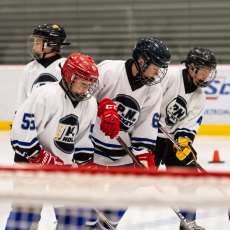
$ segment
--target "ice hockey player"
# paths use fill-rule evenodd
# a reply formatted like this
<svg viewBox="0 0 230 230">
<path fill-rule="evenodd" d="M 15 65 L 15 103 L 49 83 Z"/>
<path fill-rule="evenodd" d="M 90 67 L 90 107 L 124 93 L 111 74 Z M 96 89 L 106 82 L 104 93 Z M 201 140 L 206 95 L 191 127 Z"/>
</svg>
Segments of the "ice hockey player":
<svg viewBox="0 0 230 230">
<path fill-rule="evenodd" d="M 92 95 L 96 89 L 98 84 L 98 70 L 96 65 L 91 57 L 81 53 L 72 53 L 66 60 L 61 70 L 62 74 L 62 81 L 36 88 L 18 110 L 16 114 L 13 122 L 11 138 L 11 143 L 15 153 L 15 162 L 26 162 L 30 164 L 49 165 L 72 165 L 73 154 L 75 154 L 75 162 L 79 167 L 83 165 L 90 167 L 93 163 L 94 146 L 90 138 L 90 133 L 93 125 L 94 125 L 98 110 L 98 105 L 96 99 Z M 30 211 L 27 216 L 21 213 L 26 208 L 14 207 L 9 216 L 6 229 L 9 230 L 18 229 L 17 226 L 21 226 L 19 221 L 23 221 L 24 227 L 19 230 L 25 230 L 30 229 L 32 222 L 38 223 L 41 214 L 35 209 L 34 213 L 32 207 Z M 101 105 L 99 101 L 101 125 L 103 132 L 107 135 L 116 135 L 111 130 L 115 121 L 119 125 L 119 118 L 112 101 L 108 99 L 104 99 Z M 58 224 L 62 224 L 63 218 L 59 219 L 57 214 Z M 19 216 L 24 218 L 20 220 Z"/>
<path fill-rule="evenodd" d="M 112 99 L 117 108 L 120 119 L 120 130 L 119 134 L 140 161 L 146 165 L 150 169 L 154 168 L 154 164 L 152 151 L 155 146 L 157 136 L 160 108 L 162 97 L 162 93 L 160 83 L 166 74 L 170 57 L 170 52 L 165 42 L 158 38 L 152 37 L 146 37 L 138 40 L 132 54 L 132 58 L 127 60 L 105 60 L 98 64 L 99 74 L 100 76 L 98 89 L 95 94 L 98 102 L 104 97 Z M 100 129 L 100 121 L 98 117 L 93 132 L 92 139 L 95 146 L 94 162 L 101 167 L 125 167 L 123 166 L 133 167 L 134 163 L 130 157 L 115 138 L 106 137 Z M 121 217 L 121 211 L 117 216 Z M 98 109 L 100 110 L 100 104 Z M 114 219 L 113 221 L 118 221 Z"/>
<path fill-rule="evenodd" d="M 152 155 L 151 151 L 155 146 L 157 136 L 160 107 L 162 96 L 160 83 L 166 74 L 170 57 L 170 53 L 165 43 L 161 40 L 157 38 L 149 38 L 141 38 L 137 43 L 133 51 L 132 58 L 127 60 L 106 60 L 98 64 L 99 74 L 100 76 L 98 89 L 95 95 L 98 102 L 104 97 L 112 99 L 117 106 L 118 113 L 120 117 L 120 130 L 119 134 L 136 155 L 141 158 L 146 157 L 146 163 L 152 166 L 152 162 L 147 159 Z M 134 165 L 131 159 L 115 138 L 105 137 L 104 133 L 100 131 L 100 119 L 98 118 L 93 131 L 93 141 L 96 149 L 94 162 L 99 165 L 106 166 L 121 166 Z"/>
<path fill-rule="evenodd" d="M 63 27 L 57 24 L 41 24 L 36 27 L 33 31 L 30 41 L 32 47 L 30 52 L 32 52 L 33 60 L 28 63 L 24 68 L 23 77 L 20 81 L 16 105 L 16 110 L 25 100 L 31 93 L 33 89 L 40 86 L 50 82 L 55 82 L 61 80 L 61 74 L 59 64 L 63 64 L 65 60 L 61 55 L 61 51 L 62 47 L 70 45 L 71 43 L 65 42 L 66 38 L 66 33 Z"/>
<path fill-rule="evenodd" d="M 188 53 L 186 59 L 181 63 L 185 63 L 185 68 L 182 67 L 168 72 L 162 82 L 163 94 L 163 99 L 161 107 L 160 123 L 167 131 L 179 144 L 184 149 L 181 151 L 177 150 L 170 140 L 159 130 L 159 134 L 157 140 L 155 152 L 155 160 L 158 167 L 161 161 L 168 168 L 172 166 L 185 167 L 192 167 L 191 163 L 196 157 L 190 147 L 190 143 L 194 141 L 197 131 L 202 121 L 202 117 L 205 106 L 205 98 L 202 89 L 207 86 L 216 77 L 216 67 L 217 63 L 213 52 L 206 48 L 193 48 Z M 182 211 L 182 213 L 190 223 L 190 229 L 199 230 L 203 230 L 204 228 L 197 225 L 195 221 L 196 217 L 196 212 L 190 212 Z M 186 228 L 181 222 L 180 230 L 185 230 Z"/>
</svg>

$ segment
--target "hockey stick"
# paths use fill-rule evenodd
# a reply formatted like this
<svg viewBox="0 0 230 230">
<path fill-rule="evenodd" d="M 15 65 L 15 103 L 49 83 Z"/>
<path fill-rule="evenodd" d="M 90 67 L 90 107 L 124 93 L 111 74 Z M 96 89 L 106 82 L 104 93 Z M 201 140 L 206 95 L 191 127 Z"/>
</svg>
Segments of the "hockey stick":
<svg viewBox="0 0 230 230">
<path fill-rule="evenodd" d="M 165 130 L 161 124 L 160 124 L 159 128 L 166 137 L 168 137 L 169 140 L 174 144 L 177 149 L 181 151 L 183 150 L 181 146 L 178 144 L 176 140 L 174 140 L 172 136 Z M 205 173 L 207 172 L 195 159 L 195 155 L 194 158 L 192 162 L 190 163 L 193 165 L 198 168 L 201 172 Z M 190 143 L 189 146 L 191 148 L 193 156 L 195 153 L 197 156 L 197 153 L 194 148 Z"/>
<path fill-rule="evenodd" d="M 193 230 L 193 228 L 189 226 L 189 221 L 183 216 L 185 215 L 182 215 L 180 211 L 178 209 L 172 208 L 172 209 L 181 221 L 183 225 L 184 228 L 185 226 L 186 230 Z"/>
<path fill-rule="evenodd" d="M 118 142 L 119 142 L 126 152 L 133 160 L 136 165 L 142 168 L 146 168 L 136 157 L 130 150 L 127 145 L 124 141 L 119 135 L 117 138 L 116 138 Z M 186 218 L 182 215 L 180 211 L 173 208 L 172 209 L 176 214 L 179 218 L 180 220 L 187 229 L 188 230 L 192 230 L 188 224 L 188 222 Z"/>
<path fill-rule="evenodd" d="M 117 139 L 117 140 L 124 149 L 126 152 L 131 158 L 136 165 L 141 168 L 145 168 L 145 167 L 136 157 L 131 151 L 123 140 L 119 135 L 116 139 Z"/>
<path fill-rule="evenodd" d="M 109 230 L 116 230 L 116 226 L 113 225 L 110 221 L 102 212 L 95 208 L 94 207 L 94 211 L 95 211 L 98 218 L 101 222 L 106 224 L 108 226 Z"/>
</svg>

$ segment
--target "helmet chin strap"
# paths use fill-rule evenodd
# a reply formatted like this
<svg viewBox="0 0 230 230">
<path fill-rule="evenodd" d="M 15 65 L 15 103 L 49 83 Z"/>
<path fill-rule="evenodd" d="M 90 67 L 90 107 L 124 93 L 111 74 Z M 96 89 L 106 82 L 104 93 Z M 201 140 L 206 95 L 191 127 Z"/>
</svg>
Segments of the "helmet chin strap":
<svg viewBox="0 0 230 230">
<path fill-rule="evenodd" d="M 145 85 L 150 85 L 148 86 L 155 84 L 154 81 L 155 81 L 153 76 L 153 78 L 148 78 L 144 76 L 144 73 L 151 63 L 149 63 L 147 59 L 147 62 L 146 59 L 143 58 L 143 64 L 142 64 L 137 61 L 134 62 L 137 70 L 138 71 L 136 75 L 136 80 L 140 81 L 141 82 Z"/>
<path fill-rule="evenodd" d="M 34 52 L 33 53 L 34 58 L 38 60 L 41 60 L 46 58 L 46 55 L 53 53 L 53 51 L 51 48 L 50 52 L 44 52 L 44 51 L 47 47 L 48 49 L 47 42 L 44 42 L 42 49 L 42 53 L 38 53 Z"/>
<path fill-rule="evenodd" d="M 137 70 L 138 71 L 137 76 L 143 77 L 143 75 L 146 69 L 148 68 L 149 64 L 148 65 L 144 59 L 143 60 L 144 62 L 142 66 L 138 61 L 136 61 L 134 62 Z"/>
</svg>

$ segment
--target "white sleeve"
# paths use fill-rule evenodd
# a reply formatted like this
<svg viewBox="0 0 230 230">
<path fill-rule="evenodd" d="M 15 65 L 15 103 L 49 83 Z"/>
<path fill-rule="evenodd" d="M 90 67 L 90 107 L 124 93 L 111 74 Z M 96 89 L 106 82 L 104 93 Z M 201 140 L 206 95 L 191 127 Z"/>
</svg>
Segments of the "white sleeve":
<svg viewBox="0 0 230 230">
<path fill-rule="evenodd" d="M 174 138 L 177 139 L 181 136 L 183 137 L 186 136 L 192 140 L 194 140 L 195 137 L 197 133 L 197 131 L 201 124 L 205 106 L 205 99 L 203 96 L 203 95 L 199 97 L 199 95 L 195 94 L 194 94 L 192 98 L 192 101 L 190 105 L 189 106 L 188 113 L 185 119 L 181 121 L 180 125 L 179 126 L 175 131 L 174 134 Z"/>
<path fill-rule="evenodd" d="M 21 79 L 20 80 L 20 81 L 17 94 L 16 103 L 15 111 L 17 111 L 19 108 L 23 103 L 26 100 L 27 96 L 27 79 L 28 79 L 27 75 L 26 66 L 23 71 L 23 74 Z"/>
<path fill-rule="evenodd" d="M 103 61 L 97 65 L 99 73 L 98 83 L 98 87 L 94 95 L 96 98 L 98 102 L 102 100 L 100 99 L 103 99 L 104 95 L 105 94 L 100 92 L 104 92 L 103 90 L 105 86 L 104 80 L 106 75 L 107 75 L 107 70 L 106 65 L 107 67 L 106 63 L 108 62 L 105 61 Z"/>
<path fill-rule="evenodd" d="M 16 114 L 13 123 L 11 134 L 11 143 L 16 153 L 24 157 L 28 157 L 37 152 L 40 151 L 41 147 L 38 138 L 39 132 L 43 131 L 47 122 L 50 118 L 50 111 L 55 111 L 47 108 L 52 108 L 43 97 L 35 90 L 27 100 L 21 105 Z"/>
<path fill-rule="evenodd" d="M 160 107 L 162 99 L 162 92 L 160 87 L 159 87 L 155 89 L 151 89 L 151 90 L 155 90 L 155 94 L 150 97 L 147 98 L 142 109 L 141 110 L 139 118 L 131 134 L 131 139 L 132 145 L 137 147 L 142 146 L 147 146 L 148 148 L 152 148 L 155 146 L 158 132 L 158 127 L 160 112 Z"/>
</svg>

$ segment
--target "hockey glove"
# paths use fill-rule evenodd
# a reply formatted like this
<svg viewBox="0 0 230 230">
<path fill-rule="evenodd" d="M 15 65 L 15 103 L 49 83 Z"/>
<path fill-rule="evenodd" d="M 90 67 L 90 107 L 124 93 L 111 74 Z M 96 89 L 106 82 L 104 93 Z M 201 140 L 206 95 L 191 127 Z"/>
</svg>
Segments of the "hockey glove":
<svg viewBox="0 0 230 230">
<path fill-rule="evenodd" d="M 197 159 L 195 154 L 193 152 L 190 147 L 191 142 L 192 142 L 189 138 L 185 137 L 179 137 L 177 141 L 180 146 L 181 146 L 182 150 L 178 150 L 176 151 L 176 155 L 177 159 L 181 161 L 184 165 L 188 165 L 193 162 L 193 161 Z"/>
<path fill-rule="evenodd" d="M 34 156 L 29 158 L 28 160 L 30 163 L 39 164 L 43 166 L 44 165 L 64 165 L 64 162 L 58 157 L 54 155 L 54 154 L 43 149 L 41 149 L 39 153 Z"/>
<path fill-rule="evenodd" d="M 118 113 L 117 114 L 117 109 L 116 105 L 112 100 L 108 98 L 105 98 L 99 102 L 98 107 L 98 117 L 102 118 L 101 119 L 100 128 L 103 133 L 107 136 L 108 136 L 112 139 L 117 136 L 120 130 L 120 121 Z"/>
<path fill-rule="evenodd" d="M 147 149 L 139 151 L 138 151 L 133 148 L 132 151 L 136 157 L 138 161 L 148 169 L 150 170 L 154 170 L 155 172 L 156 168 L 155 161 L 155 157 L 152 151 L 149 151 L 148 153 Z"/>
</svg>

